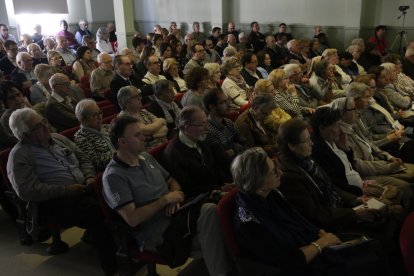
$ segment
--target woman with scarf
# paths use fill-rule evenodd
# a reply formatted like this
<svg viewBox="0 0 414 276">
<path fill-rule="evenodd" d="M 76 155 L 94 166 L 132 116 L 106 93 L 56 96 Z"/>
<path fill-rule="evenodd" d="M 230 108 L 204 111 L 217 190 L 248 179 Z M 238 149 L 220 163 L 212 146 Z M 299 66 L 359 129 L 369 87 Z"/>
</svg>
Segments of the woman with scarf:
<svg viewBox="0 0 414 276">
<path fill-rule="evenodd" d="M 353 256 L 349 256 L 345 262 L 329 263 L 329 253 L 326 248 L 341 242 L 337 236 L 316 227 L 297 212 L 286 200 L 283 194 L 278 190 L 282 174 L 277 162 L 269 158 L 262 148 L 251 148 L 236 157 L 231 168 L 234 181 L 239 190 L 236 196 L 236 205 L 234 217 L 236 236 L 242 255 L 259 262 L 276 267 L 281 271 L 275 275 L 365 275 L 369 272 L 381 274 L 381 268 L 385 274 L 385 270 L 382 265 L 376 266 L 371 265 L 361 259 L 362 252 L 365 256 L 371 255 L 366 250 L 354 251 Z M 349 259 L 357 258 L 359 263 L 355 266 L 349 265 Z M 337 256 L 336 261 L 340 260 L 342 256 Z"/>
<path fill-rule="evenodd" d="M 226 77 L 222 84 L 222 88 L 226 95 L 228 96 L 232 103 L 232 107 L 237 109 L 242 106 L 248 103 L 248 96 L 249 87 L 243 78 L 240 73 L 242 68 L 238 58 L 234 57 L 231 57 L 224 60 L 222 66 L 222 73 Z"/>
</svg>

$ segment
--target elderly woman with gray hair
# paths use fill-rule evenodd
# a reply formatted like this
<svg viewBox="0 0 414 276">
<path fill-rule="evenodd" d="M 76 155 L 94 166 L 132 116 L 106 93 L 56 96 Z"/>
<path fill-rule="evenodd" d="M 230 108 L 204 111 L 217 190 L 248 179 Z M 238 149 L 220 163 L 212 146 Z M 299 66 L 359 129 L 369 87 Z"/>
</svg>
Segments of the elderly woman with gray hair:
<svg viewBox="0 0 414 276">
<path fill-rule="evenodd" d="M 148 111 L 156 116 L 156 117 L 165 119 L 167 124 L 168 132 L 167 136 L 170 140 L 174 136 L 177 130 L 177 120 L 179 115 L 181 111 L 177 104 L 174 102 L 175 96 L 174 91 L 174 87 L 172 82 L 168 80 L 158 80 L 153 86 L 154 93 L 155 97 L 155 101 L 152 102 L 148 108 Z"/>
<path fill-rule="evenodd" d="M 141 95 L 141 91 L 134 86 L 125 86 L 120 89 L 117 95 L 118 103 L 121 109 L 121 111 L 118 116 L 122 116 L 127 115 L 138 119 L 140 128 L 142 133 L 146 138 L 146 148 L 150 149 L 159 145 L 167 141 L 167 136 L 168 130 L 166 120 L 162 118 L 157 118 L 156 116 L 144 109 L 142 109 Z"/>
<path fill-rule="evenodd" d="M 341 115 L 341 120 L 339 126 L 342 132 L 346 135 L 348 143 L 354 154 L 354 169 L 364 178 L 373 179 L 384 185 L 389 184 L 397 187 L 403 192 L 403 205 L 408 208 L 412 199 L 413 192 L 411 186 L 408 182 L 413 182 L 414 178 L 414 164 L 405 163 L 399 158 L 395 157 L 387 152 L 382 150 L 360 132 L 355 126 L 358 119 L 354 98 L 350 97 L 336 99 L 331 105 L 334 110 L 338 110 Z"/>
<path fill-rule="evenodd" d="M 110 132 L 108 124 L 102 124 L 102 111 L 93 99 L 84 99 L 77 104 L 75 110 L 75 114 L 80 123 L 80 129 L 74 134 L 74 141 L 81 151 L 88 156 L 94 166 L 96 171 L 103 171 L 111 159 L 115 151 L 115 149 L 110 140 L 109 133 Z"/>
<path fill-rule="evenodd" d="M 49 80 L 53 74 L 52 69 L 49 65 L 45 64 L 38 64 L 34 69 L 34 73 L 38 81 L 30 87 L 30 98 L 32 103 L 35 104 L 39 103 L 44 102 L 49 98 L 52 92 L 52 90 L 49 84 Z"/>
<path fill-rule="evenodd" d="M 221 69 L 224 76 L 227 76 L 223 82 L 221 87 L 225 93 L 231 101 L 234 108 L 239 108 L 239 107 L 248 103 L 249 94 L 251 90 L 243 78 L 240 73 L 242 68 L 239 59 L 235 57 L 231 57 L 224 60 L 221 66 Z"/>
<path fill-rule="evenodd" d="M 114 52 L 114 50 L 110 42 L 109 41 L 109 35 L 108 28 L 104 27 L 100 27 L 97 31 L 96 36 L 96 48 L 101 52 L 105 52 L 109 54 L 113 54 Z"/>
<path fill-rule="evenodd" d="M 334 234 L 328 233 L 314 225 L 297 212 L 278 189 L 280 184 L 280 180 L 283 175 L 277 162 L 269 158 L 264 150 L 260 148 L 251 148 L 236 157 L 231 168 L 234 181 L 239 190 L 236 196 L 236 205 L 234 219 L 237 240 L 243 255 L 265 264 L 271 265 L 281 270 L 275 275 L 349 275 L 353 274 L 364 275 L 360 269 L 367 273 L 368 268 L 366 263 L 353 266 L 348 266 L 344 263 L 329 264 L 329 258 L 324 258 L 328 253 L 325 249 L 330 246 L 340 244 L 341 240 Z M 369 271 L 382 269 L 381 265 L 373 268 L 371 264 Z M 356 251 L 352 254 L 369 254 L 365 249 L 363 253 Z M 348 212 L 354 212 L 350 207 Z M 322 253 L 322 257 L 317 256 Z M 361 261 L 360 256 L 357 261 Z"/>
</svg>

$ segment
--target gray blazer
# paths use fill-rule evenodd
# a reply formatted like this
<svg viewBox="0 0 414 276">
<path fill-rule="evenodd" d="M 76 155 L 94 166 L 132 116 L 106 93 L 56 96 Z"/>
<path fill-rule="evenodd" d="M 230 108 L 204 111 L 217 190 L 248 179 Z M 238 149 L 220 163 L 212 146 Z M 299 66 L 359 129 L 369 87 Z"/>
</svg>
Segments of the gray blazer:
<svg viewBox="0 0 414 276">
<path fill-rule="evenodd" d="M 44 111 L 46 119 L 51 123 L 51 125 L 57 129 L 57 132 L 60 132 L 66 129 L 72 128 L 79 125 L 79 122 L 75 115 L 75 111 L 74 107 L 72 107 L 64 103 L 60 103 L 52 96 L 47 100 Z M 72 103 L 75 107 L 77 103 L 72 99 Z"/>
</svg>

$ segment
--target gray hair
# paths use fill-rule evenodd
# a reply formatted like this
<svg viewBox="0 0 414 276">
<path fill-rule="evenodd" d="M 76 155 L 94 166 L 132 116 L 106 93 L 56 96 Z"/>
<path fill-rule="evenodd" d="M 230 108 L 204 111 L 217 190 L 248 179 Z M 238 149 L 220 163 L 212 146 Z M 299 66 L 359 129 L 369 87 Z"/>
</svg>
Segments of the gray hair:
<svg viewBox="0 0 414 276">
<path fill-rule="evenodd" d="M 141 91 L 137 88 L 134 86 L 131 85 L 123 87 L 118 91 L 117 96 L 118 104 L 123 111 L 125 109 L 128 102 L 134 95 L 132 94 L 135 92 L 141 93 Z"/>
<path fill-rule="evenodd" d="M 352 44 L 345 50 L 348 52 L 352 54 L 355 52 L 353 51 L 360 50 L 361 50 L 361 46 L 358 44 Z"/>
<path fill-rule="evenodd" d="M 89 35 L 83 35 L 82 40 L 82 45 L 86 46 L 88 45 L 86 45 L 87 43 L 88 42 L 92 42 L 96 39 L 93 36 L 88 34 Z"/>
<path fill-rule="evenodd" d="M 178 117 L 178 127 L 180 130 L 184 130 L 184 127 L 189 124 L 193 122 L 193 115 L 197 112 L 204 112 L 204 110 L 197 106 L 191 105 L 189 105 L 184 107 Z"/>
<path fill-rule="evenodd" d="M 255 194 L 263 185 L 267 175 L 269 172 L 269 167 L 267 163 L 267 159 L 268 157 L 266 153 L 263 149 L 258 147 L 248 149 L 236 157 L 233 161 L 231 165 L 231 172 L 235 183 L 239 190 L 244 193 Z"/>
<path fill-rule="evenodd" d="M 102 60 L 104 56 L 108 56 L 111 57 L 108 53 L 104 52 L 100 52 L 102 53 L 98 54 L 97 59 L 98 63 L 102 63 L 104 61 Z"/>
<path fill-rule="evenodd" d="M 240 32 L 238 36 L 239 40 L 242 38 L 246 37 L 246 36 L 245 32 Z"/>
<path fill-rule="evenodd" d="M 214 72 L 219 71 L 220 71 L 220 65 L 217 63 L 210 62 L 205 64 L 204 63 L 204 68 L 208 70 L 209 74 L 209 78 L 211 78 L 214 73 Z"/>
<path fill-rule="evenodd" d="M 242 66 L 238 58 L 234 57 L 231 57 L 224 60 L 221 66 L 221 70 L 224 76 L 228 76 L 226 75 L 234 68 Z"/>
<path fill-rule="evenodd" d="M 288 78 L 295 74 L 295 70 L 300 69 L 300 65 L 298 64 L 286 64 L 283 69 L 285 72 L 287 78 L 288 76 Z"/>
<path fill-rule="evenodd" d="M 95 100 L 91 99 L 82 99 L 76 106 L 75 111 L 75 115 L 80 123 L 87 118 L 90 114 L 89 110 L 88 109 L 89 106 L 96 105 L 96 104 Z"/>
<path fill-rule="evenodd" d="M 227 46 L 223 51 L 223 57 L 224 57 L 228 58 L 236 55 L 237 53 L 237 49 L 235 47 L 231 46 Z"/>
<path fill-rule="evenodd" d="M 275 101 L 273 97 L 267 94 L 260 94 L 255 97 L 254 98 L 251 103 L 251 108 L 255 110 L 272 110 L 276 108 L 277 106 Z"/>
<path fill-rule="evenodd" d="M 62 78 L 66 78 L 68 77 L 64 74 L 60 73 L 55 73 L 54 76 L 53 74 L 49 80 L 49 84 L 52 89 L 54 88 L 57 83 L 61 82 Z"/>
<path fill-rule="evenodd" d="M 37 79 L 40 80 L 45 80 L 45 77 L 50 73 L 52 73 L 52 70 L 50 66 L 46 64 L 37 64 L 34 69 L 34 73 Z"/>
<path fill-rule="evenodd" d="M 164 79 L 163 79 L 156 81 L 153 85 L 154 94 L 157 98 L 167 91 L 168 91 L 169 87 L 173 85 L 172 84 L 169 80 Z"/>
<path fill-rule="evenodd" d="M 30 130 L 27 124 L 27 122 L 31 117 L 35 115 L 39 115 L 36 111 L 30 108 L 26 107 L 20 109 L 18 109 L 14 111 L 11 115 L 9 119 L 9 125 L 12 132 L 15 137 L 21 142 L 24 138 L 25 133 L 28 133 Z"/>
<path fill-rule="evenodd" d="M 346 94 L 347 97 L 360 98 L 364 97 L 366 93 L 366 92 L 369 88 L 369 86 L 363 83 L 357 82 L 352 82 L 347 86 L 345 90 Z"/>
<path fill-rule="evenodd" d="M 395 64 L 390 62 L 386 62 L 384 63 L 383 63 L 379 66 L 381 66 L 388 72 L 394 70 L 395 70 Z"/>
<path fill-rule="evenodd" d="M 295 43 L 293 42 L 299 43 L 299 41 L 295 39 L 291 39 L 291 40 L 287 42 L 286 47 L 286 48 L 290 50 L 292 43 Z"/>
</svg>

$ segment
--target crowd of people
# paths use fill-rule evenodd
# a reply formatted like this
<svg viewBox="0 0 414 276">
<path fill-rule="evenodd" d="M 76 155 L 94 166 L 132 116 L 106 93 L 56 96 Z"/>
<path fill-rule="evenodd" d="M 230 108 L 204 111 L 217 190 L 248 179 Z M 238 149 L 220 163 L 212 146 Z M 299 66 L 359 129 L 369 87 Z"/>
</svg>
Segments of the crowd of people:
<svg viewBox="0 0 414 276">
<path fill-rule="evenodd" d="M 287 30 L 287 25 L 281 22 L 277 33 L 261 34 L 259 22 L 251 22 L 251 32 L 239 31 L 233 22 L 228 22 L 227 31 L 215 26 L 209 35 L 201 30 L 199 21 L 192 24 L 193 31 L 183 36 L 175 21 L 167 28 L 157 25 L 144 38 L 137 32 L 132 41 L 133 48 L 117 49 L 115 25 L 111 23 L 98 29 L 94 38 L 86 20 L 81 20 L 75 35 L 69 31 L 67 21 L 61 20 L 61 31 L 53 37 L 43 37 L 40 26 L 36 24 L 34 36 L 23 34 L 19 42 L 9 33 L 6 25 L 0 24 L 0 93 L 2 115 L 0 119 L 0 149 L 12 148 L 7 165 L 8 177 L 19 198 L 35 203 L 40 216 L 46 214 L 62 221 L 86 227 L 95 236 L 102 267 L 108 276 L 117 271 L 114 255 L 116 247 L 104 223 L 98 203 L 88 188 L 98 172 L 103 172 L 103 195 L 107 203 L 134 229 L 133 236 L 141 249 L 156 252 L 172 240 L 165 238 L 180 223 L 176 214 L 183 203 L 205 193 L 209 200 L 199 205 L 191 220 L 192 249 L 200 250 L 210 275 L 234 275 L 236 267 L 226 248 L 215 205 L 231 191 L 237 188 L 234 222 L 235 234 L 243 255 L 261 263 L 274 266 L 284 275 L 374 275 L 390 275 L 399 264 L 398 232 L 406 215 L 413 210 L 414 156 L 414 79 L 414 43 L 408 44 L 404 58 L 390 52 L 385 39 L 386 26 L 375 27 L 374 37 L 354 39 L 344 52 L 331 47 L 322 26 L 316 26 L 311 40 L 295 38 Z M 373 240 L 367 245 L 358 247 L 351 253 L 335 252 L 333 260 L 331 248 L 342 243 L 340 233 L 356 233 L 368 236 Z M 104 123 L 100 104 L 103 100 L 113 105 L 118 113 L 109 125 Z M 148 151 L 166 144 L 162 159 L 156 160 Z M 386 209 L 381 211 L 366 205 L 371 198 L 382 202 Z M 79 127 L 72 141 L 58 133 L 75 127 Z"/>
</svg>

